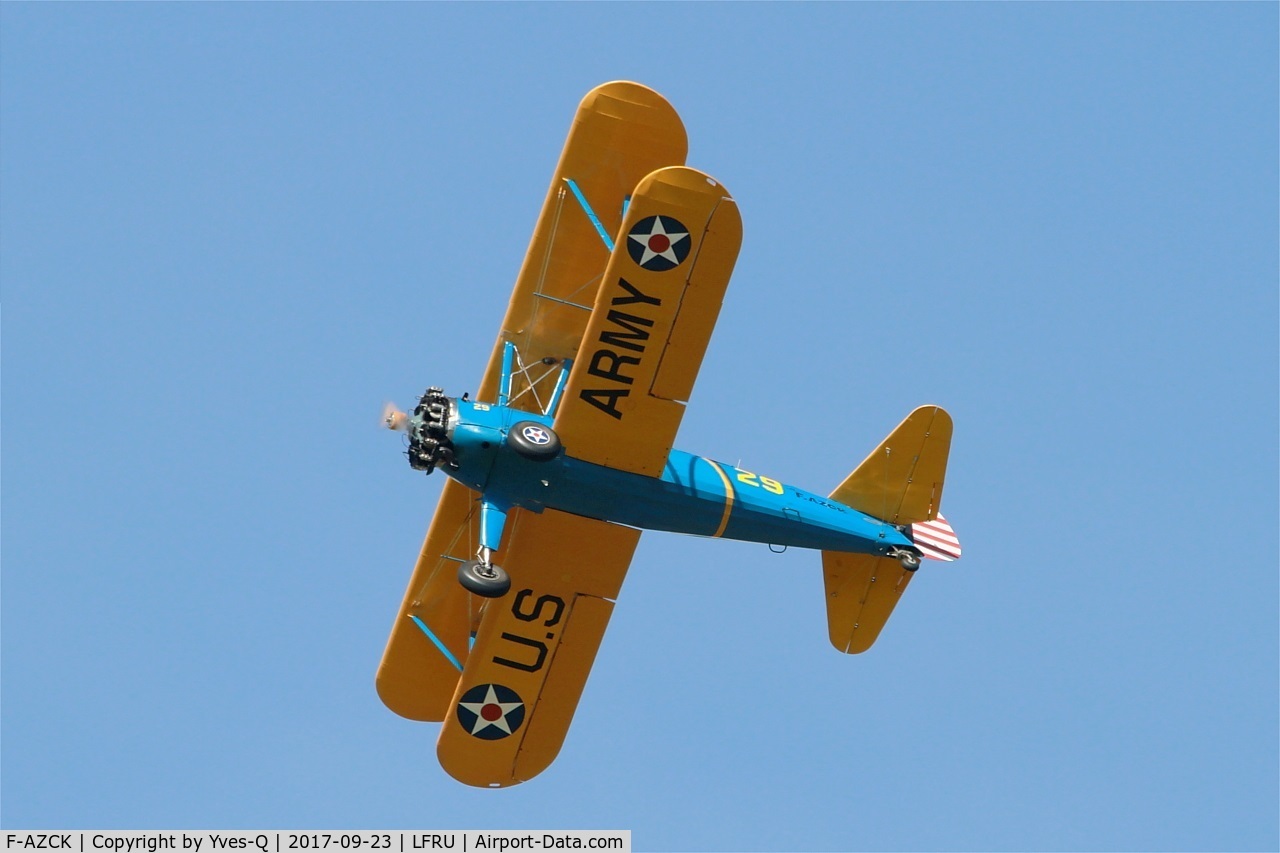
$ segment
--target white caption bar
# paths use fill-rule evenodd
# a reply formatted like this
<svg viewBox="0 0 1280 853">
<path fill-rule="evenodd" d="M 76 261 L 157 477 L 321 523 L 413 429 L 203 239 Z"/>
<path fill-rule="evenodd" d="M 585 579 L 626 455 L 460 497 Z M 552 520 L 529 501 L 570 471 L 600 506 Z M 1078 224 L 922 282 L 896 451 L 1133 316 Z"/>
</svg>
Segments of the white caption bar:
<svg viewBox="0 0 1280 853">
<path fill-rule="evenodd" d="M 164 851 L 184 851 L 188 853 L 310 853 L 314 851 L 353 851 L 383 853 L 416 853 L 420 851 L 447 851 L 451 853 L 506 853 L 510 851 L 550 851 L 573 850 L 631 853 L 631 830 L 518 830 L 489 831 L 473 830 L 354 831 L 325 830 L 259 831 L 168 830 L 56 831 L 7 830 L 0 832 L 4 853 L 27 853 L 31 851 L 53 851 L 57 853 L 160 853 Z"/>
</svg>

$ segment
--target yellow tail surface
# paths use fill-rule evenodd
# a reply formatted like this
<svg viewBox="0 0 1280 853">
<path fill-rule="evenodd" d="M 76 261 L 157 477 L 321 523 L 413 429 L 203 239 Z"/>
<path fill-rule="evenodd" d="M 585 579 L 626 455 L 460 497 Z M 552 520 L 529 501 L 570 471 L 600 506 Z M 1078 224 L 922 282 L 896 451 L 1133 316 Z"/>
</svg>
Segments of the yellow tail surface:
<svg viewBox="0 0 1280 853">
<path fill-rule="evenodd" d="M 863 554 L 824 551 L 822 557 L 830 642 L 837 650 L 851 655 L 866 651 L 876 640 L 913 575 L 894 558 Z"/>
<path fill-rule="evenodd" d="M 913 411 L 849 476 L 830 496 L 841 503 L 887 522 L 900 525 L 934 520 L 940 504 L 951 440 L 953 425 L 950 415 L 939 406 L 922 406 Z"/>
<path fill-rule="evenodd" d="M 830 496 L 841 503 L 897 526 L 933 522 L 938 515 L 953 429 L 952 417 L 939 406 L 924 406 L 916 409 L 868 456 Z M 905 569 L 896 557 L 823 551 L 822 560 L 830 642 L 839 651 L 850 654 L 866 651 L 877 639 L 914 573 Z M 946 554 L 935 555 L 931 550 L 923 551 L 933 559 L 953 559 L 959 556 L 958 539 Z"/>
</svg>

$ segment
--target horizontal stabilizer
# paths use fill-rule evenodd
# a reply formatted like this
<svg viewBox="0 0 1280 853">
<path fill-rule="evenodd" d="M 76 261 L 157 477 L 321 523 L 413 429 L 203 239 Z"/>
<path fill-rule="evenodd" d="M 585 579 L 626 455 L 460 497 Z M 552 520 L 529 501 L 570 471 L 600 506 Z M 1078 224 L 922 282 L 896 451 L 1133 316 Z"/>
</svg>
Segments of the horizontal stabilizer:
<svg viewBox="0 0 1280 853">
<path fill-rule="evenodd" d="M 837 650 L 849 654 L 864 652 L 875 642 L 914 573 L 904 569 L 897 559 L 865 554 L 826 551 L 822 555 L 830 642 Z"/>
<path fill-rule="evenodd" d="M 952 418 L 939 406 L 923 406 L 912 412 L 849 476 L 829 497 L 881 520 L 899 525 L 930 521 L 936 517 L 940 503 L 952 434 Z"/>
</svg>

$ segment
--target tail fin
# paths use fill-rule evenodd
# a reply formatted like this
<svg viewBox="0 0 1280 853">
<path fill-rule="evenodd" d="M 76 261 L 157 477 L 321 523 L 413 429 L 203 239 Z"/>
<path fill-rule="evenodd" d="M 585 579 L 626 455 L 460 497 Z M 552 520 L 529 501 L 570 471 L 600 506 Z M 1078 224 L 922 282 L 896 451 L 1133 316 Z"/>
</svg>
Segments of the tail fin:
<svg viewBox="0 0 1280 853">
<path fill-rule="evenodd" d="M 961 547 L 957 536 L 950 524 L 940 512 L 933 521 L 914 523 L 910 526 L 910 536 L 924 557 L 942 561 L 955 561 L 961 557 Z"/>
<path fill-rule="evenodd" d="M 923 406 L 912 412 L 849 476 L 830 496 L 841 503 L 890 523 L 903 525 L 931 521 L 936 517 L 941 498 L 952 433 L 952 419 L 944 409 L 936 406 Z"/>
<path fill-rule="evenodd" d="M 924 557 L 941 560 L 957 560 L 962 550 L 953 530 L 939 511 L 952 433 L 952 420 L 946 411 L 934 405 L 914 410 L 829 497 L 856 509 L 896 525 L 909 525 L 909 534 Z M 830 641 L 837 650 L 851 654 L 867 651 L 876 640 L 913 575 L 896 558 L 864 554 L 823 551 L 822 559 Z"/>
</svg>

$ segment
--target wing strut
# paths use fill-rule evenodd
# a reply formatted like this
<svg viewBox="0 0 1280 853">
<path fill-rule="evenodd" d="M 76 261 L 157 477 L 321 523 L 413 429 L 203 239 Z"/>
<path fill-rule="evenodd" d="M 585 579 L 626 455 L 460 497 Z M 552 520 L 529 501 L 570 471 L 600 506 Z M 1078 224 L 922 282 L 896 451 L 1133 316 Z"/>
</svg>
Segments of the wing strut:
<svg viewBox="0 0 1280 853">
<path fill-rule="evenodd" d="M 422 619 L 415 615 L 410 614 L 411 619 L 454 667 L 460 672 L 463 670 L 463 666 L 456 656 L 452 654 L 442 641 L 432 632 Z"/>
<path fill-rule="evenodd" d="M 500 388 L 498 400 L 498 406 L 508 406 L 511 389 L 513 360 L 516 350 L 514 343 L 507 341 L 503 350 L 501 372 Z"/>
<path fill-rule="evenodd" d="M 567 358 L 562 361 L 562 368 L 546 410 L 544 414 L 554 416 L 568 380 L 573 364 L 573 360 Z"/>
<path fill-rule="evenodd" d="M 506 341 L 503 350 L 498 404 L 505 406 L 513 404 L 526 394 L 531 394 L 538 410 L 541 414 L 550 416 L 554 414 L 567 382 L 573 363 L 573 359 L 548 356 L 532 365 L 526 365 L 521 357 L 519 350 L 514 343 Z M 559 373 L 548 401 L 544 404 L 536 388 L 559 369 Z M 511 392 L 517 374 L 525 379 L 525 387 L 513 396 Z M 531 368 L 536 365 L 547 367 L 540 375 L 532 376 Z"/>
<path fill-rule="evenodd" d="M 612 253 L 614 246 L 614 242 L 607 233 L 599 218 L 592 209 L 585 196 L 573 179 L 566 177 L 565 181 L 603 241 L 608 251 Z"/>
</svg>

